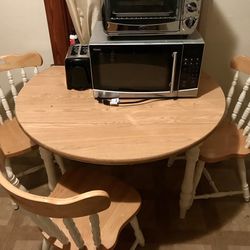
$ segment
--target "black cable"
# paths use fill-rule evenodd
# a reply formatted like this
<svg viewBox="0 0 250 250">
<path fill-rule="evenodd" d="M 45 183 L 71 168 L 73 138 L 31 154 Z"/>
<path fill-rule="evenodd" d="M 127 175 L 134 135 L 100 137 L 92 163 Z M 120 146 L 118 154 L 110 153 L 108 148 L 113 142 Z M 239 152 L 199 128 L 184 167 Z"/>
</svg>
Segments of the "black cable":
<svg viewBox="0 0 250 250">
<path fill-rule="evenodd" d="M 118 104 L 117 102 L 117 105 L 124 104 L 133 104 L 140 103 L 148 101 L 164 100 L 169 99 L 176 99 L 174 98 L 165 97 L 162 97 L 158 98 L 146 98 L 142 99 L 130 101 L 121 101 L 121 98 Z M 114 106 L 110 104 L 112 99 L 108 99 L 98 98 L 97 99 L 99 103 L 103 103 L 105 105 L 112 106 Z"/>
</svg>

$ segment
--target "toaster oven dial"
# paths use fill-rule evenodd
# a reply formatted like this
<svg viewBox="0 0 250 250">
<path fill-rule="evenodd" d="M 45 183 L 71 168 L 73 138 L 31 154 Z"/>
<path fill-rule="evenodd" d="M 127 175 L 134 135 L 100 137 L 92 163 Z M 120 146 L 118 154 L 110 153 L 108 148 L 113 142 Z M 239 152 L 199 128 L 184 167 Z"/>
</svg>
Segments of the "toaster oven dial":
<svg viewBox="0 0 250 250">
<path fill-rule="evenodd" d="M 195 2 L 191 2 L 187 4 L 186 7 L 189 12 L 196 12 L 198 9 L 198 7 L 196 3 Z"/>
<path fill-rule="evenodd" d="M 192 17 L 190 17 L 185 20 L 185 25 L 189 28 L 191 29 L 195 24 L 196 22 L 196 18 Z"/>
</svg>

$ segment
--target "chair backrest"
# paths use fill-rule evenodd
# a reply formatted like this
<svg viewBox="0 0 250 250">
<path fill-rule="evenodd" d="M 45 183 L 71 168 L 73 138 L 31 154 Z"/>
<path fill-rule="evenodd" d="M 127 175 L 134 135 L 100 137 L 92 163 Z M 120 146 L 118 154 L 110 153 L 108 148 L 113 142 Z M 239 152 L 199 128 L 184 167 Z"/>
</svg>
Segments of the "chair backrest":
<svg viewBox="0 0 250 250">
<path fill-rule="evenodd" d="M 83 193 L 72 197 L 62 198 L 56 198 L 40 196 L 25 192 L 12 185 L 5 177 L 6 175 L 3 163 L 5 159 L 0 147 L 0 184 L 20 207 L 24 209 L 41 230 L 47 233 L 51 237 L 58 239 L 63 245 L 67 245 L 69 243 L 69 239 L 51 219 L 52 218 L 62 218 L 65 225 L 76 245 L 81 250 L 84 246 L 84 242 L 72 218 L 85 216 L 89 216 L 90 223 L 92 228 L 93 239 L 96 247 L 100 246 L 101 242 L 98 213 L 108 208 L 111 202 L 108 193 L 102 190 L 96 190 Z"/>
<path fill-rule="evenodd" d="M 239 79 L 240 73 L 245 73 L 243 74 L 249 75 L 248 76 L 244 84 L 240 94 L 235 105 L 232 110 L 231 117 L 232 120 L 237 123 L 237 127 L 240 129 L 243 129 L 243 136 L 247 136 L 246 141 L 246 148 L 250 148 L 250 101 L 246 100 L 248 89 L 249 91 L 250 85 L 250 57 L 242 56 L 237 56 L 232 59 L 230 65 L 233 70 L 235 70 L 235 72 L 233 80 L 227 96 L 227 108 L 229 109 L 230 105 L 232 104 L 232 100 L 235 92 L 236 87 L 239 82 Z M 243 111 L 241 116 L 240 116 L 244 101 L 248 101 L 247 106 Z"/>
<path fill-rule="evenodd" d="M 19 69 L 20 69 L 20 72 L 23 85 L 27 83 L 28 79 L 27 78 L 27 74 L 25 70 L 25 68 L 32 67 L 34 67 L 33 73 L 36 74 L 39 72 L 37 67 L 42 65 L 43 61 L 41 55 L 35 52 L 32 53 L 28 53 L 21 55 L 10 55 L 0 56 L 0 72 L 6 72 L 8 80 L 8 83 L 10 87 L 10 92 L 14 101 L 14 103 L 18 93 L 17 90 L 16 86 L 17 82 L 14 81 L 12 70 Z M 2 88 L 0 86 L 0 98 L 5 112 L 8 119 L 12 119 L 13 117 L 13 113 L 10 109 L 10 105 L 9 104 Z M 0 124 L 4 123 L 3 122 L 3 117 L 0 113 Z"/>
</svg>

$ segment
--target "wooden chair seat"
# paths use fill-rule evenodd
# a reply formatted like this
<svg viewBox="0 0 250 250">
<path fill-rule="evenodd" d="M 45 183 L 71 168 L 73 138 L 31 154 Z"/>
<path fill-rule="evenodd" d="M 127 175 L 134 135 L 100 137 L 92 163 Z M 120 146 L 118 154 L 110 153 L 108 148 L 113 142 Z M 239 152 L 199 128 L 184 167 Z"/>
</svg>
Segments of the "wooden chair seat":
<svg viewBox="0 0 250 250">
<path fill-rule="evenodd" d="M 237 128 L 237 125 L 233 122 L 225 120 L 220 125 L 206 141 L 202 144 L 200 154 L 200 158 L 201 160 L 209 163 L 221 161 L 233 157 L 244 157 L 250 154 L 250 149 L 245 148 L 245 144 L 246 138 L 243 134 L 243 130 Z"/>
<path fill-rule="evenodd" d="M 99 213 L 101 238 L 102 246 L 100 249 L 112 249 L 116 243 L 119 232 L 139 210 L 141 203 L 141 197 L 135 189 L 111 176 L 108 176 L 99 171 L 90 170 L 83 167 L 66 173 L 58 183 L 53 191 L 50 195 L 50 197 L 57 198 L 65 198 L 93 190 L 104 190 L 110 195 L 111 204 L 109 208 Z M 81 234 L 88 249 L 95 249 L 90 225 L 88 216 L 75 218 L 74 221 Z M 71 245 L 70 249 L 78 249 L 71 237 L 62 220 L 53 218 L 53 220 L 66 235 L 70 239 Z M 49 242 L 60 249 L 62 249 L 62 245 L 58 240 L 53 243 L 55 239 L 49 238 L 47 234 L 43 233 L 45 238 L 47 238 Z"/>
<path fill-rule="evenodd" d="M 4 154 L 7 158 L 19 155 L 29 151 L 33 148 L 37 147 L 37 146 L 24 132 L 18 123 L 15 117 L 11 120 L 6 120 L 0 127 L 0 146 Z"/>
</svg>

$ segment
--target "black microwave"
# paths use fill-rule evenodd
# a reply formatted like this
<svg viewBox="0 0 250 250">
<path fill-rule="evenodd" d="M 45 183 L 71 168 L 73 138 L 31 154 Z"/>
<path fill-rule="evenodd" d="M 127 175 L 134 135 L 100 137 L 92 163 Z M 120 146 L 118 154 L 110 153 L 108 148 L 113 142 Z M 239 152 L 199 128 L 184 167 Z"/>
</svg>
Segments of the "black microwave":
<svg viewBox="0 0 250 250">
<path fill-rule="evenodd" d="M 139 39 L 131 40 L 117 40 L 111 39 L 104 33 L 101 22 L 97 22 L 90 41 L 89 46 L 92 81 L 92 86 L 95 98 L 143 98 L 178 97 L 193 97 L 197 96 L 204 44 L 202 37 L 196 32 L 184 39 L 151 39 L 143 40 Z"/>
</svg>

